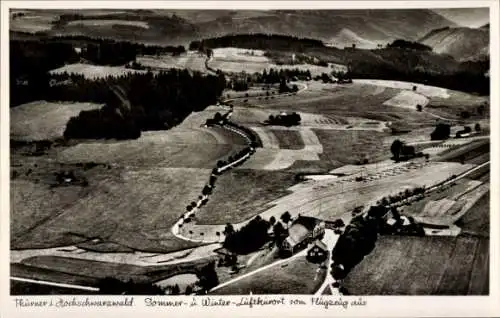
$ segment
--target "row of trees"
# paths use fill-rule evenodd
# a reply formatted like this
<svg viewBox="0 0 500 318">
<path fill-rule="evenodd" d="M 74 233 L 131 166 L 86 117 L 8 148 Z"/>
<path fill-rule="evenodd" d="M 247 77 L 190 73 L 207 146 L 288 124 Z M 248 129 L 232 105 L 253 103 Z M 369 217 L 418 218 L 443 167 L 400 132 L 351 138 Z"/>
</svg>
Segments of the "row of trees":
<svg viewBox="0 0 500 318">
<path fill-rule="evenodd" d="M 259 216 L 257 216 L 239 230 L 231 232 L 231 231 L 225 232 L 226 235 L 224 243 L 224 247 L 237 254 L 247 254 L 260 248 L 269 241 L 268 230 L 270 226 L 270 223 Z"/>
<path fill-rule="evenodd" d="M 396 40 L 395 40 L 391 43 L 387 45 L 387 47 L 392 48 L 397 48 L 408 49 L 424 51 L 432 51 L 432 48 L 428 46 L 418 42 L 408 41 L 402 39 L 398 39 Z"/>
<path fill-rule="evenodd" d="M 450 136 L 451 130 L 451 126 L 448 124 L 442 123 L 438 123 L 433 131 L 430 136 L 431 138 L 431 140 L 445 140 L 449 138 Z"/>
<path fill-rule="evenodd" d="M 292 219 L 291 215 L 287 210 L 280 216 L 280 220 L 278 220 L 273 216 L 267 221 L 258 216 L 254 218 L 239 230 L 235 230 L 233 226 L 229 223 L 227 224 L 223 233 L 225 236 L 224 247 L 230 251 L 237 254 L 246 254 L 258 250 L 268 242 L 272 240 L 276 246 L 280 246 L 283 241 L 288 235 L 288 225 Z M 270 233 L 269 230 L 272 226 L 272 230 Z"/>
<path fill-rule="evenodd" d="M 292 126 L 296 125 L 300 125 L 301 118 L 299 114 L 295 112 L 294 112 L 290 114 L 287 114 L 270 115 L 267 121 L 266 120 L 266 124 L 273 125 Z"/>
<path fill-rule="evenodd" d="M 378 207 L 372 207 L 370 212 L 366 218 L 361 215 L 354 217 L 349 225 L 347 225 L 344 231 L 340 236 L 335 246 L 332 251 L 332 258 L 334 262 L 332 270 L 332 275 L 337 281 L 345 278 L 352 268 L 362 261 L 364 257 L 370 253 L 374 249 L 378 234 L 379 222 L 376 215 L 381 214 Z"/>
<path fill-rule="evenodd" d="M 391 146 L 390 150 L 393 155 L 393 159 L 397 162 L 414 158 L 415 157 L 420 157 L 425 155 L 422 152 L 416 153 L 415 148 L 414 146 L 410 146 L 406 145 L 402 140 L 396 139 L 391 145 Z"/>
<path fill-rule="evenodd" d="M 324 47 L 323 41 L 305 38 L 300 38 L 292 36 L 271 34 L 259 34 L 243 34 L 227 35 L 219 37 L 210 38 L 199 41 L 192 41 L 189 46 L 189 50 L 197 50 L 201 47 L 206 48 L 232 47 L 267 50 L 284 50 L 302 52 L 309 48 L 313 48 Z"/>
<path fill-rule="evenodd" d="M 262 73 L 257 79 L 257 83 L 273 84 L 282 82 L 284 78 L 287 80 L 296 78 L 297 79 L 303 79 L 307 80 L 312 78 L 310 70 L 301 70 L 297 68 L 283 69 L 275 70 L 274 68 L 270 68 L 269 71 L 265 70 Z"/>
</svg>

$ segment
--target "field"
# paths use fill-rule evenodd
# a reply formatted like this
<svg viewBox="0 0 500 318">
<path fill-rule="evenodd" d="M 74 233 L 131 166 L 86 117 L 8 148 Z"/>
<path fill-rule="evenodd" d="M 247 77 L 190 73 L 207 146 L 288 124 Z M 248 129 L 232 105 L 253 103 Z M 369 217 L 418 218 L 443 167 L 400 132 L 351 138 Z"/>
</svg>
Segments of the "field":
<svg viewBox="0 0 500 318">
<path fill-rule="evenodd" d="M 320 156 L 321 160 L 331 163 L 331 169 L 337 168 L 338 166 L 346 164 L 353 164 L 360 163 L 367 159 L 370 163 L 391 157 L 389 148 L 383 144 L 383 137 L 387 135 L 383 132 L 355 130 L 325 130 L 313 129 L 323 147 L 323 152 Z"/>
<path fill-rule="evenodd" d="M 343 284 L 351 295 L 487 295 L 489 291 L 489 239 L 470 236 L 446 237 L 424 237 L 384 236 L 379 238 L 374 251 L 355 267 L 344 281 Z"/>
<path fill-rule="evenodd" d="M 461 227 L 463 232 L 470 233 L 476 235 L 489 237 L 490 229 L 490 192 L 480 198 L 475 204 L 456 224 Z"/>
<path fill-rule="evenodd" d="M 196 218 L 197 223 L 204 224 L 224 224 L 228 222 L 235 223 L 241 222 L 254 216 L 266 208 L 267 204 L 275 199 L 288 194 L 287 188 L 295 183 L 294 174 L 286 172 L 236 169 L 229 172 L 219 177 L 213 194 L 207 204 L 197 213 Z"/>
<path fill-rule="evenodd" d="M 464 215 L 471 213 L 476 214 L 472 210 L 477 203 L 487 192 L 489 188 L 489 184 L 482 184 L 477 180 L 461 179 L 455 185 L 442 191 L 428 195 L 425 199 L 404 207 L 402 212 L 414 217 L 416 221 L 428 224 L 452 226 L 456 222 Z M 461 224 L 468 225 L 463 223 Z"/>
<path fill-rule="evenodd" d="M 286 97 L 263 100 L 252 100 L 245 103 L 241 101 L 235 102 L 235 105 L 249 105 L 253 107 L 265 108 L 269 111 L 273 110 L 276 111 L 281 110 L 320 114 L 326 117 L 333 116 L 347 118 L 351 117 L 394 122 L 400 122 L 417 127 L 432 125 L 435 123 L 435 118 L 430 115 L 423 112 L 417 112 L 415 106 L 412 109 L 403 107 L 386 105 L 385 103 L 401 93 L 400 89 L 379 86 L 356 82 L 352 84 L 345 84 L 341 85 L 333 84 L 325 84 L 312 81 L 306 82 L 307 88 L 296 95 Z"/>
<path fill-rule="evenodd" d="M 205 61 L 206 57 L 203 55 L 201 55 L 197 52 L 190 51 L 180 56 L 163 55 L 159 56 L 138 56 L 135 61 L 146 67 L 149 67 L 155 69 L 168 69 L 170 68 L 187 69 L 194 71 L 207 72 L 205 65 Z"/>
<path fill-rule="evenodd" d="M 228 133 L 221 130 L 202 128 L 193 129 L 177 127 L 168 131 L 146 132 L 137 140 L 84 142 L 64 150 L 57 157 L 62 162 L 70 163 L 85 162 L 112 163 L 129 166 L 144 166 L 149 167 L 153 166 L 167 168 L 172 167 L 199 168 L 212 169 L 218 160 L 224 159 L 231 154 L 244 148 L 245 143 L 241 137 L 234 136 L 230 137 Z"/>
<path fill-rule="evenodd" d="M 170 227 L 184 211 L 186 205 L 196 198 L 207 181 L 211 170 L 178 168 L 157 168 L 137 170 L 126 169 L 119 173 L 97 173 L 89 178 L 89 187 L 58 187 L 51 189 L 48 185 L 34 184 L 30 181 L 14 180 L 11 186 L 11 245 L 13 249 L 32 248 L 43 248 L 76 244 L 95 238 L 125 246 L 131 249 L 149 251 L 170 251 L 192 247 L 192 243 L 176 239 L 170 232 Z"/>
<path fill-rule="evenodd" d="M 263 51 L 259 50 L 252 50 L 233 48 L 227 47 L 229 48 L 215 48 L 213 57 L 208 63 L 211 68 L 218 69 L 228 73 L 239 73 L 243 71 L 247 73 L 263 72 L 272 68 L 276 70 L 283 69 L 291 69 L 310 70 L 312 76 L 319 75 L 323 73 L 329 73 L 334 69 L 345 69 L 345 67 L 340 65 L 324 66 L 320 66 L 309 64 L 279 65 L 273 62 L 272 60 L 265 56 Z"/>
<path fill-rule="evenodd" d="M 48 140 L 62 137 L 68 120 L 72 117 L 77 115 L 81 112 L 79 111 L 97 109 L 103 105 L 87 103 L 54 103 L 42 101 L 38 101 L 10 108 L 10 135 L 11 139 L 27 141 L 40 140 Z"/>
<path fill-rule="evenodd" d="M 12 271 L 14 275 L 25 278 L 34 278 L 43 279 L 49 281 L 65 282 L 85 285 L 90 286 L 95 285 L 98 280 L 107 277 L 112 277 L 126 281 L 131 279 L 135 282 L 156 282 L 178 274 L 194 272 L 196 267 L 210 262 L 211 258 L 179 264 L 151 266 L 139 266 L 116 263 L 95 261 L 71 258 L 67 258 L 54 256 L 38 256 L 23 260 L 21 264 L 17 263 L 11 265 Z"/>
<path fill-rule="evenodd" d="M 27 157 L 19 154 L 17 149 L 11 157 L 16 178 L 11 183 L 11 239 L 12 249 L 39 248 L 73 245 L 85 246 L 92 250 L 103 252 L 112 252 L 137 250 L 167 252 L 192 247 L 198 244 L 176 238 L 169 229 L 185 209 L 186 205 L 197 199 L 208 180 L 211 170 L 219 159 L 223 159 L 246 147 L 246 139 L 223 128 L 200 128 L 201 123 L 219 108 L 214 107 L 205 112 L 196 113 L 190 116 L 179 126 L 166 131 L 146 132 L 137 140 L 117 141 L 84 141 L 63 147 L 52 147 L 44 157 Z M 72 184 L 65 186 L 55 186 L 55 173 L 72 170 L 79 180 L 87 180 L 88 184 Z M 24 111 L 17 114 L 18 118 L 25 113 L 25 118 L 36 118 L 37 113 Z M 98 164 L 96 168 L 86 169 L 84 163 Z M 100 239 L 98 244 L 91 244 L 90 239 Z"/>
<path fill-rule="evenodd" d="M 104 78 L 110 76 L 115 77 L 119 77 L 125 75 L 129 73 L 145 73 L 145 71 L 141 70 L 128 69 L 122 66 L 112 66 L 94 65 L 88 64 L 77 63 L 73 64 L 69 64 L 59 68 L 50 71 L 51 74 L 59 74 L 63 73 L 83 75 L 85 78 L 92 79 Z"/>
<path fill-rule="evenodd" d="M 122 20 L 114 19 L 93 19 L 91 20 L 75 20 L 68 22 L 68 26 L 104 26 L 109 26 L 120 25 L 133 26 L 145 29 L 149 29 L 149 26 L 147 22 L 143 21 Z"/>
<path fill-rule="evenodd" d="M 439 154 L 435 160 L 460 162 L 463 161 L 468 162 L 478 158 L 483 160 L 479 160 L 479 163 L 485 159 L 489 160 L 489 156 L 483 156 L 485 155 L 489 155 L 490 151 L 490 144 L 488 139 L 481 139 L 479 140 L 470 142 L 463 146 L 457 149 L 453 149 L 447 150 Z"/>
<path fill-rule="evenodd" d="M 57 19 L 57 15 L 49 12 L 45 13 L 43 11 L 33 12 L 22 10 L 12 10 L 10 15 L 11 15 L 9 22 L 9 30 L 13 31 L 26 32 L 32 33 L 50 30 L 53 26 L 52 22 Z M 21 13 L 25 15 L 14 17 L 14 14 L 18 14 Z"/>
<path fill-rule="evenodd" d="M 273 269 L 267 269 L 229 285 L 221 288 L 212 293 L 219 295 L 232 295 L 259 294 L 312 294 L 318 289 L 324 280 L 325 271 L 323 270 L 317 273 L 319 266 L 309 262 L 303 257 L 297 257 Z"/>
<path fill-rule="evenodd" d="M 305 147 L 304 142 L 299 132 L 298 132 L 294 130 L 271 130 L 272 134 L 274 134 L 278 140 L 279 146 L 282 149 L 286 149 L 299 150 L 304 148 Z"/>
</svg>

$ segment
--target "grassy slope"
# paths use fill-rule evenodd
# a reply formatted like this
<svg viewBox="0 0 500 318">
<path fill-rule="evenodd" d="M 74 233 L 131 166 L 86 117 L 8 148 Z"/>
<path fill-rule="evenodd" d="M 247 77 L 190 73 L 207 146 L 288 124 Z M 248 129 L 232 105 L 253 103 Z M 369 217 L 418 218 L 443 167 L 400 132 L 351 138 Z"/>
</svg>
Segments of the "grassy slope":
<svg viewBox="0 0 500 318">
<path fill-rule="evenodd" d="M 273 171 L 247 170 L 240 169 L 232 170 L 219 177 L 213 194 L 205 207 L 202 208 L 197 214 L 197 222 L 201 224 L 224 224 L 228 222 L 235 223 L 243 221 L 250 218 L 268 208 L 267 203 L 287 194 L 288 192 L 286 189 L 295 183 L 294 174 L 286 172 Z"/>
<path fill-rule="evenodd" d="M 286 130 L 271 130 L 271 132 L 275 135 L 278 140 L 280 148 L 283 149 L 288 149 L 299 150 L 304 148 L 304 143 L 300 134 L 298 131 Z"/>
<path fill-rule="evenodd" d="M 103 173 L 89 178 L 89 187 L 85 189 L 86 195 L 74 194 L 71 198 L 64 195 L 71 187 L 49 189 L 48 186 L 17 183 L 11 189 L 13 198 L 12 205 L 12 248 L 40 248 L 81 243 L 89 238 L 98 237 L 131 248 L 140 250 L 167 251 L 181 249 L 193 246 L 192 243 L 175 239 L 170 233 L 170 226 L 184 210 L 185 206 L 198 196 L 203 186 L 208 180 L 209 170 L 191 169 L 156 169 L 154 170 L 130 170 L 117 175 Z M 34 210 L 34 206 L 38 206 L 38 202 L 45 202 L 46 205 Z M 53 200 L 47 201 L 43 200 L 50 194 Z"/>
<path fill-rule="evenodd" d="M 374 251 L 368 256 L 349 274 L 344 283 L 350 294 L 357 295 L 483 295 L 488 294 L 489 271 L 488 269 L 489 259 L 488 253 L 489 239 L 468 236 L 450 237 L 392 237 L 388 236 L 380 238 Z"/>
<path fill-rule="evenodd" d="M 385 133 L 373 131 L 351 131 L 347 130 L 343 131 L 325 130 L 313 129 L 323 146 L 324 152 L 320 156 L 321 160 L 333 163 L 350 164 L 355 164 L 360 160 L 367 158 L 370 162 L 374 162 L 383 159 L 391 155 L 384 146 L 382 137 L 386 135 Z"/>
<path fill-rule="evenodd" d="M 483 236 L 489 236 L 490 230 L 490 194 L 489 192 L 476 202 L 476 203 L 456 224 L 463 229 L 461 230 L 468 233 L 472 233 Z"/>
<path fill-rule="evenodd" d="M 20 264 L 13 264 L 12 268 L 20 277 L 35 278 L 42 277 L 50 281 L 74 282 L 72 283 L 82 282 L 89 284 L 95 284 L 99 278 L 112 277 L 123 280 L 131 279 L 137 282 L 155 282 L 180 273 L 193 272 L 196 266 L 208 263 L 210 259 L 204 259 L 196 261 L 179 264 L 155 266 L 138 266 L 125 264 L 95 261 L 71 258 L 52 256 L 37 256 L 25 260 Z"/>
<path fill-rule="evenodd" d="M 299 257 L 289 261 L 287 266 L 279 265 L 273 268 L 268 269 L 229 285 L 218 290 L 213 293 L 221 295 L 229 295 L 248 294 L 252 291 L 252 294 L 312 294 L 317 290 L 323 281 L 325 273 L 324 271 L 314 280 L 318 266 L 309 262 L 303 257 Z"/>
<path fill-rule="evenodd" d="M 58 138 L 62 138 L 68 120 L 72 117 L 78 115 L 80 111 L 100 108 L 102 105 L 87 103 L 72 103 L 68 102 L 62 103 L 54 103 L 42 101 L 39 101 L 21 105 L 10 109 L 10 135 L 12 139 L 29 141 L 34 140 L 44 140 Z"/>
</svg>

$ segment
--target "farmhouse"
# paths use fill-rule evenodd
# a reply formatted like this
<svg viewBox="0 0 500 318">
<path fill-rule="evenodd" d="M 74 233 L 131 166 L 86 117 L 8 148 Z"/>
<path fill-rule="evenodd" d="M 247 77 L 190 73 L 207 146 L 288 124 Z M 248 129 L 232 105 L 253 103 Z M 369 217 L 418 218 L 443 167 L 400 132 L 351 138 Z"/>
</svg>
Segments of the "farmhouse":
<svg viewBox="0 0 500 318">
<path fill-rule="evenodd" d="M 319 238 L 324 234 L 325 230 L 325 223 L 320 220 L 313 217 L 307 217 L 299 215 L 294 221 L 289 229 L 289 234 L 283 242 L 280 247 L 281 251 L 290 253 L 294 253 L 300 250 L 305 247 L 310 243 L 315 240 Z"/>
<path fill-rule="evenodd" d="M 326 245 L 322 242 L 320 240 L 316 240 L 313 246 L 309 249 L 307 253 L 307 260 L 313 263 L 320 263 L 324 262 L 327 258 L 328 254 L 328 249 Z"/>
</svg>

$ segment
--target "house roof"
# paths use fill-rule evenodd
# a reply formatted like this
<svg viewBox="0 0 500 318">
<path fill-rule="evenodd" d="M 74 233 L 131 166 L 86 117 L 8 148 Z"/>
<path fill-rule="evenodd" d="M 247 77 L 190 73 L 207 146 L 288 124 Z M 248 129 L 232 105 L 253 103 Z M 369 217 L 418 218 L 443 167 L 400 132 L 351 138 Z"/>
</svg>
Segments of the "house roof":
<svg viewBox="0 0 500 318">
<path fill-rule="evenodd" d="M 301 216 L 299 215 L 293 222 L 293 223 L 289 229 L 289 234 L 286 240 L 291 246 L 294 246 L 301 242 L 308 236 L 310 232 L 312 232 L 316 225 L 319 224 L 320 220 L 313 217 Z"/>
<path fill-rule="evenodd" d="M 288 243 L 292 246 L 295 246 L 306 238 L 310 231 L 304 226 L 302 224 L 294 223 L 289 229 L 289 235 L 286 239 Z"/>
<path fill-rule="evenodd" d="M 317 246 L 326 251 L 327 249 L 328 251 L 328 248 L 326 244 L 319 240 L 316 240 L 315 242 L 315 246 Z"/>
<path fill-rule="evenodd" d="M 307 230 L 312 231 L 315 227 L 315 226 L 321 221 L 316 218 L 312 217 L 302 216 L 299 215 L 295 221 L 294 220 L 293 224 L 299 224 L 305 227 Z"/>
</svg>

